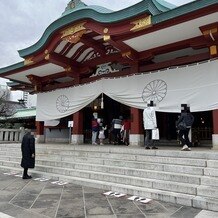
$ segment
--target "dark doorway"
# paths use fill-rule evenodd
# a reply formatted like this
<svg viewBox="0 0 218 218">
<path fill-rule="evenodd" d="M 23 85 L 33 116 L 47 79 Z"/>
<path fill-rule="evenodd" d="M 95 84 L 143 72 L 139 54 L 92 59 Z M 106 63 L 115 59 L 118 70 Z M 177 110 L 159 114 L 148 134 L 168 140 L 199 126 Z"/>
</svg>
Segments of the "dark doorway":
<svg viewBox="0 0 218 218">
<path fill-rule="evenodd" d="M 157 119 L 157 125 L 159 129 L 160 133 L 160 139 L 169 140 L 175 140 L 177 139 L 177 135 L 176 122 L 178 118 L 179 113 L 170 113 L 158 112 L 156 113 Z"/>
<path fill-rule="evenodd" d="M 85 143 L 90 143 L 91 141 L 91 122 L 93 115 L 93 113 L 97 113 L 99 118 L 103 120 L 103 124 L 108 126 L 108 130 L 110 129 L 112 120 L 121 116 L 125 119 L 130 117 L 130 107 L 129 107 L 118 102 L 112 99 L 105 95 L 103 95 L 103 108 L 101 108 L 102 95 L 101 94 L 98 98 L 89 105 L 83 109 L 84 119 L 83 123 L 84 129 L 84 139 Z M 108 131 L 106 131 L 106 137 L 108 137 Z"/>
<path fill-rule="evenodd" d="M 206 143 L 210 142 L 212 138 L 213 128 L 213 121 L 212 114 L 211 110 L 206 112 L 196 112 L 192 113 L 195 119 L 192 128 L 192 140 L 194 144 L 198 145 L 206 142 Z M 157 124 L 159 128 L 160 132 L 160 139 L 165 140 L 177 140 L 177 135 L 176 122 L 180 113 L 171 113 L 157 112 Z"/>
</svg>

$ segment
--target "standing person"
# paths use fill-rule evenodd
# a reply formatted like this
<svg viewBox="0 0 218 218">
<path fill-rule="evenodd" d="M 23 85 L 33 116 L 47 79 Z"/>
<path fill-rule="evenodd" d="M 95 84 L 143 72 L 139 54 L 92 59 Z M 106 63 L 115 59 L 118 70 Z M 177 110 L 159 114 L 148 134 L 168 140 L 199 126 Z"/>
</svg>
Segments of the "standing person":
<svg viewBox="0 0 218 218">
<path fill-rule="evenodd" d="M 189 139 L 188 135 L 192 125 L 193 125 L 194 120 L 194 116 L 190 113 L 190 108 L 186 105 L 182 105 L 181 110 L 181 114 L 177 122 L 177 128 L 179 131 L 179 139 L 182 145 L 183 146 L 181 150 L 184 151 L 191 151 L 191 148 L 188 146 L 192 146 L 192 144 Z"/>
<path fill-rule="evenodd" d="M 122 126 L 123 130 L 123 140 L 124 144 L 128 146 L 129 144 L 129 139 L 130 129 L 131 123 L 129 119 L 125 119 L 123 122 L 123 128 Z"/>
<path fill-rule="evenodd" d="M 97 144 L 97 137 L 99 129 L 99 124 L 97 120 L 97 118 L 93 117 L 92 122 L 92 144 L 95 145 Z"/>
<path fill-rule="evenodd" d="M 33 177 L 29 175 L 28 174 L 28 168 L 34 168 L 35 166 L 35 139 L 33 134 L 34 133 L 29 130 L 28 131 L 24 136 L 22 140 L 21 147 L 22 156 L 21 165 L 24 169 L 23 174 L 23 179 L 30 179 Z"/>
<path fill-rule="evenodd" d="M 118 119 L 113 119 L 112 122 L 113 130 L 114 140 L 114 144 L 121 144 L 121 135 L 122 121 L 123 117 L 121 116 L 120 115 Z"/>
<path fill-rule="evenodd" d="M 104 133 L 107 128 L 107 124 L 104 128 L 103 123 L 101 123 L 99 129 L 99 137 L 100 145 L 101 145 L 105 144 L 103 143 L 105 138 L 105 133 Z"/>
<path fill-rule="evenodd" d="M 143 118 L 144 128 L 146 132 L 145 141 L 145 147 L 146 149 L 150 149 L 150 146 L 153 149 L 158 149 L 154 144 L 154 140 L 152 138 L 152 130 L 157 128 L 156 112 L 155 111 L 153 101 L 150 101 L 150 105 L 149 103 L 145 109 L 144 108 L 143 114 Z"/>
</svg>

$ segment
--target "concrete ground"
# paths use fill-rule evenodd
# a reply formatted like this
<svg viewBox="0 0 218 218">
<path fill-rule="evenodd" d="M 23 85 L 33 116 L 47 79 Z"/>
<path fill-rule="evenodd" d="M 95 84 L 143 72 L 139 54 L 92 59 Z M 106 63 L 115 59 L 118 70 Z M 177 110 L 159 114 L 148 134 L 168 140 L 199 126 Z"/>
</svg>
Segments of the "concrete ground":
<svg viewBox="0 0 218 218">
<path fill-rule="evenodd" d="M 62 181 L 47 180 L 42 178 L 33 178 L 30 180 L 22 180 L 20 173 L 5 171 L 0 171 L 0 218 L 9 218 L 13 217 L 22 218 L 44 218 L 48 217 L 65 218 L 116 218 L 144 218 L 142 217 L 153 218 L 213 218 L 218 217 L 218 212 L 207 211 L 195 208 L 168 203 L 152 200 L 146 204 L 135 201 L 128 200 L 129 196 L 117 197 L 104 195 L 103 193 L 110 191 L 76 185 Z M 146 196 L 138 196 L 142 198 Z"/>
</svg>

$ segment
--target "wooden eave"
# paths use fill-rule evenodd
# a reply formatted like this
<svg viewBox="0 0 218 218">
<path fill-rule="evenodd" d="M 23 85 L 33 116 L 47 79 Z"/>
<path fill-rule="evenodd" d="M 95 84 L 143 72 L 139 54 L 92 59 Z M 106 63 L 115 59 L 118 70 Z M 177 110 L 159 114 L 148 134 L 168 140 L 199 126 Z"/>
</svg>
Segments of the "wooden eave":
<svg viewBox="0 0 218 218">
<path fill-rule="evenodd" d="M 1 74 L 5 79 L 10 75 L 22 72 L 22 71 L 35 68 L 47 64 L 53 64 L 62 67 L 64 71 L 45 76 L 35 75 L 29 75 L 27 76 L 31 84 L 22 84 L 26 89 L 32 86 L 36 92 L 47 91 L 76 85 L 92 81 L 93 79 L 88 78 L 98 65 L 109 62 L 113 63 L 128 64 L 129 68 L 123 71 L 115 74 L 118 76 L 134 73 L 136 69 L 140 72 L 150 71 L 172 66 L 186 64 L 193 62 L 209 59 L 212 57 L 209 50 L 200 54 L 179 58 L 158 63 L 153 62 L 154 57 L 163 54 L 187 48 L 191 48 L 195 50 L 205 48 L 209 49 L 213 46 L 217 46 L 218 42 L 218 31 L 214 31 L 211 36 L 210 30 L 218 28 L 217 22 L 200 27 L 202 35 L 195 37 L 163 45 L 139 52 L 134 49 L 123 41 L 133 39 L 136 37 L 157 32 L 160 30 L 180 24 L 204 16 L 211 14 L 218 11 L 218 4 L 207 6 L 204 8 L 181 15 L 171 20 L 167 19 L 162 22 L 154 23 L 149 23 L 145 25 L 141 25 L 139 29 L 134 29 L 136 21 L 145 19 L 149 19 L 149 14 L 145 13 L 119 22 L 111 23 L 104 23 L 91 19 L 82 19 L 76 22 L 67 25 L 55 31 L 52 35 L 41 48 L 41 49 L 29 56 L 25 57 L 24 67 Z M 56 80 L 64 77 L 71 77 L 71 81 L 61 83 Z M 110 46 L 115 52 L 107 53 L 107 46 Z M 73 50 L 78 44 L 78 49 L 74 52 Z M 68 57 L 71 52 L 73 55 Z M 110 78 L 110 75 L 105 76 Z M 153 20 L 156 19 L 154 15 Z"/>
</svg>

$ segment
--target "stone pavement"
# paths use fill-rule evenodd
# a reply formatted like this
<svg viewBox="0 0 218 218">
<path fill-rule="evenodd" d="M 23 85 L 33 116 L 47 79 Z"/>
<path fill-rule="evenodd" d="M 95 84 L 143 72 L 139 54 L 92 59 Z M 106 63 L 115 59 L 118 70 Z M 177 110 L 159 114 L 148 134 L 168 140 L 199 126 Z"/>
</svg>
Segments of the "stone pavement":
<svg viewBox="0 0 218 218">
<path fill-rule="evenodd" d="M 36 178 L 29 180 L 23 180 L 18 173 L 14 172 L 14 175 L 12 172 L 0 171 L 0 218 L 9 218 L 13 217 L 22 218 L 44 218 L 48 217 L 65 218 L 116 218 L 144 218 L 142 217 L 153 218 L 213 218 L 218 217 L 218 213 L 174 204 L 157 201 L 153 200 L 146 204 L 135 201 L 128 200 L 128 196 L 118 198 L 114 196 L 107 196 L 102 193 L 110 191 L 81 186 L 70 183 L 65 184 L 64 181 L 60 182 L 44 179 L 44 181 L 35 180 Z"/>
</svg>

